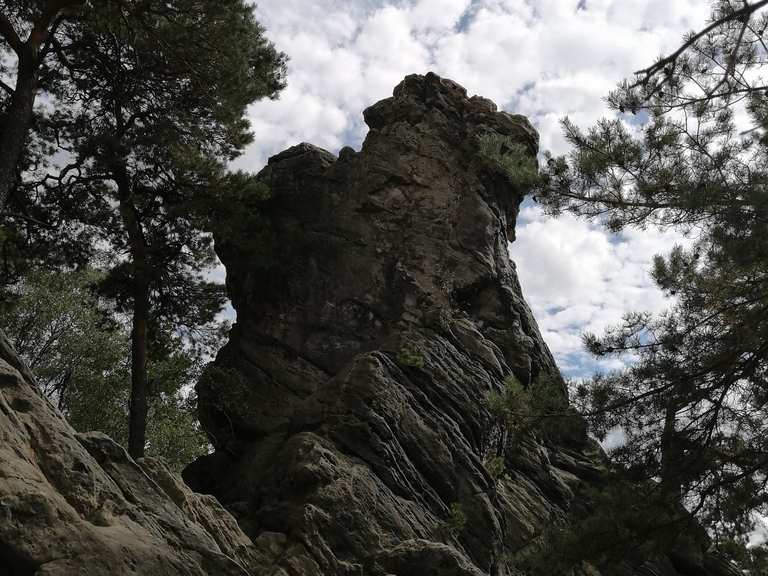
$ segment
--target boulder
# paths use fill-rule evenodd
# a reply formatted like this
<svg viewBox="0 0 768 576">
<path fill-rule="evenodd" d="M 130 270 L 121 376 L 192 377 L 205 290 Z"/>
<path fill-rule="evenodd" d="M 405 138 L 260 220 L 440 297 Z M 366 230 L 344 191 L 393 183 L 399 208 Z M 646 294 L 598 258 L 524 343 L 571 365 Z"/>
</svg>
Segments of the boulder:
<svg viewBox="0 0 768 576">
<path fill-rule="evenodd" d="M 195 494 L 161 461 L 148 459 L 133 462 L 123 448 L 101 433 L 77 434 L 38 390 L 32 376 L 0 332 L 0 573 L 4 576 L 46 576 L 193 575 L 242 576 L 256 573 L 265 562 L 228 512 L 212 496 Z"/>
</svg>

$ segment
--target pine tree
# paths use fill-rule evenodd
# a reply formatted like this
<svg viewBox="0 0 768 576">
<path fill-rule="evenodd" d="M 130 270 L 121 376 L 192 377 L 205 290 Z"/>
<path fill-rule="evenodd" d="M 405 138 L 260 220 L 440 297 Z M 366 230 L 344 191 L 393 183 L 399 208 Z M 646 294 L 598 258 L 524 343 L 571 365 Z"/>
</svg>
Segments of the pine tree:
<svg viewBox="0 0 768 576">
<path fill-rule="evenodd" d="M 598 356 L 631 354 L 636 361 L 624 371 L 598 376 L 580 386 L 576 395 L 599 437 L 620 426 L 628 442 L 612 452 L 615 460 L 637 481 L 651 482 L 657 503 L 672 511 L 682 503 L 719 539 L 743 539 L 758 513 L 768 513 L 768 245 L 768 98 L 761 78 L 768 55 L 763 33 L 768 25 L 767 2 L 715 2 L 709 26 L 686 37 L 679 49 L 621 84 L 608 101 L 621 116 L 582 131 L 566 119 L 563 126 L 573 151 L 565 158 L 548 158 L 539 196 L 553 214 L 565 210 L 604 222 L 614 232 L 628 226 L 676 227 L 692 237 L 692 247 L 654 258 L 653 276 L 659 287 L 677 300 L 663 315 L 632 314 L 602 337 L 585 335 L 586 347 Z M 638 130 L 626 122 L 633 117 L 648 121 Z M 736 126 L 739 113 L 750 119 L 749 128 Z M 683 513 L 677 515 L 682 530 L 687 521 Z"/>
<path fill-rule="evenodd" d="M 14 175 L 0 182 L 6 189 L 33 190 L 34 205 L 61 216 L 73 228 L 71 237 L 108 246 L 111 251 L 110 273 L 102 289 L 132 318 L 132 385 L 128 451 L 134 456 L 143 455 L 148 402 L 147 380 L 148 344 L 152 327 L 171 324 L 189 339 L 214 318 L 223 303 L 222 289 L 206 279 L 205 270 L 214 260 L 211 237 L 201 230 L 217 194 L 226 183 L 226 163 L 238 155 L 251 138 L 245 113 L 248 105 L 258 99 L 275 96 L 283 86 L 286 59 L 266 39 L 250 5 L 242 0 L 109 0 L 102 2 L 50 2 L 18 2 L 0 24 L 1 50 L 21 48 L 10 32 L 18 36 L 53 7 L 68 5 L 56 14 L 37 55 L 33 98 L 43 87 L 54 111 L 42 111 L 34 123 L 34 139 L 30 137 L 32 122 L 25 119 L 23 136 L 10 142 L 5 126 L 0 141 L 24 148 L 17 156 L 30 162 L 15 163 Z M 15 125 L 12 99 L 0 104 L 4 126 Z M 26 180 L 18 187 L 18 174 L 25 171 Z M 64 160 L 59 166 L 49 158 Z M 19 66 L 18 77 L 27 73 Z"/>
<path fill-rule="evenodd" d="M 104 10 L 95 10 L 77 36 L 72 37 L 66 63 L 67 81 L 59 84 L 55 96 L 67 106 L 52 118 L 49 128 L 72 161 L 43 185 L 59 198 L 83 198 L 74 214 L 84 225 L 98 229 L 114 254 L 108 291 L 132 316 L 132 384 L 128 450 L 135 458 L 143 454 L 148 406 L 147 373 L 149 331 L 152 323 L 170 322 L 189 336 L 215 318 L 225 300 L 220 286 L 206 280 L 204 271 L 214 263 L 211 237 L 200 230 L 204 215 L 194 209 L 223 186 L 226 162 L 234 158 L 251 139 L 245 114 L 247 105 L 261 97 L 274 97 L 282 87 L 283 58 L 265 39 L 251 7 L 241 0 L 176 0 L 172 2 L 139 2 L 108 5 Z"/>
</svg>

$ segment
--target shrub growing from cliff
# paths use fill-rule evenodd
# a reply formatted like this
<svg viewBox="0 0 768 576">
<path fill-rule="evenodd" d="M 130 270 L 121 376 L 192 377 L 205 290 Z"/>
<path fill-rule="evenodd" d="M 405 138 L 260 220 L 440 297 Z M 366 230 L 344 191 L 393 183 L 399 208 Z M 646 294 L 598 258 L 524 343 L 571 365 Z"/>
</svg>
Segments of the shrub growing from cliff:
<svg viewBox="0 0 768 576">
<path fill-rule="evenodd" d="M 507 472 L 507 458 L 513 457 L 527 437 L 532 435 L 559 441 L 571 442 L 585 436 L 581 417 L 570 409 L 560 380 L 547 375 L 542 376 L 526 387 L 513 375 L 509 375 L 504 381 L 502 390 L 489 393 L 486 401 L 487 407 L 492 419 L 494 443 L 493 454 L 485 463 L 486 469 L 494 480 L 502 478 Z"/>
<path fill-rule="evenodd" d="M 408 344 L 410 345 L 403 346 L 398 353 L 397 358 L 397 362 L 403 366 L 418 368 L 423 368 L 424 364 L 424 355 L 414 344 Z"/>
<path fill-rule="evenodd" d="M 490 132 L 479 135 L 478 140 L 479 154 L 495 168 L 501 171 L 516 190 L 524 193 L 534 187 L 539 182 L 539 173 L 536 158 L 531 155 L 528 147 L 510 137 L 494 132 Z"/>
<path fill-rule="evenodd" d="M 515 376 L 511 375 L 505 379 L 502 391 L 489 393 L 487 400 L 488 408 L 497 425 L 502 429 L 505 436 L 509 435 L 518 442 L 523 432 L 528 430 L 534 417 L 530 394 Z"/>
</svg>

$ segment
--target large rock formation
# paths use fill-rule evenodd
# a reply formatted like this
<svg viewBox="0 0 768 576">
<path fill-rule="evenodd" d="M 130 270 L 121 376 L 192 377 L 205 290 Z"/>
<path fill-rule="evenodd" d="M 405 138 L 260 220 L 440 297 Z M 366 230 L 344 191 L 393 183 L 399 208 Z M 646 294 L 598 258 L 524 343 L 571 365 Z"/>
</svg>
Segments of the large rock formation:
<svg viewBox="0 0 768 576">
<path fill-rule="evenodd" d="M 522 193 L 514 164 L 536 154 L 537 135 L 524 118 L 499 112 L 489 100 L 472 97 L 452 82 L 431 75 L 407 77 L 391 97 L 364 112 L 371 131 L 360 153 L 344 149 L 339 157 L 305 144 L 273 157 L 259 178 L 270 187 L 269 199 L 250 186 L 235 209 L 253 216 L 230 222 L 217 233 L 217 248 L 228 269 L 228 286 L 239 317 L 229 342 L 199 385 L 201 419 L 217 451 L 190 466 L 185 474 L 191 486 L 210 495 L 195 494 L 157 460 L 132 461 L 121 447 L 101 434 L 77 434 L 38 392 L 33 377 L 0 334 L 0 576 L 160 576 L 513 575 L 547 529 L 584 504 L 580 490 L 606 480 L 600 448 L 587 437 L 582 420 L 568 409 L 564 384 L 523 299 L 507 251 Z M 684 554 L 657 557 L 636 572 L 628 566 L 622 574 L 720 576 L 724 573 L 694 540 Z M 553 409 L 544 423 L 519 429 L 520 422 L 493 408 L 488 395 L 501 392 L 506 380 L 520 394 Z M 480 141 L 495 133 L 496 153 L 481 150 Z M 583 574 L 599 574 L 586 565 Z"/>
<path fill-rule="evenodd" d="M 161 461 L 149 459 L 134 463 L 120 446 L 101 433 L 77 434 L 38 391 L 32 375 L 14 353 L 0 331 L 0 576 L 119 576 L 123 575 L 202 576 L 206 575 L 241 576 L 258 572 L 267 561 L 256 553 L 250 541 L 215 498 L 192 493 Z"/>
<path fill-rule="evenodd" d="M 539 136 L 524 117 L 501 113 L 487 98 L 469 97 L 459 85 L 430 74 L 408 76 L 389 97 L 363 112 L 370 131 L 359 153 L 345 147 L 338 157 L 305 143 L 272 157 L 258 179 L 269 187 L 268 199 L 245 199 L 242 211 L 255 213 L 252 229 L 234 229 L 227 222 L 217 234 L 217 250 L 227 269 L 227 286 L 239 317 L 228 342 L 198 387 L 201 420 L 217 451 L 187 468 L 185 478 L 196 489 L 217 495 L 269 558 L 261 575 L 512 575 L 547 527 L 565 518 L 577 490 L 604 475 L 602 452 L 587 436 L 583 421 L 569 412 L 563 380 L 524 300 L 508 250 L 523 194 L 513 175 L 483 149 L 481 141 L 491 133 L 506 151 L 535 157 Z M 494 418 L 487 399 L 511 380 L 558 409 L 545 426 L 518 436 Z"/>
</svg>

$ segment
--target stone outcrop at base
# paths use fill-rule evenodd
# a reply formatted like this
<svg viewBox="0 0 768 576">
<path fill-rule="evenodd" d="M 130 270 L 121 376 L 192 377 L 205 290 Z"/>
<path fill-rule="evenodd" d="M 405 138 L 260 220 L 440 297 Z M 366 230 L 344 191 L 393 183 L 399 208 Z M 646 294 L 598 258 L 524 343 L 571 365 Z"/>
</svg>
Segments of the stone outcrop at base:
<svg viewBox="0 0 768 576">
<path fill-rule="evenodd" d="M 230 514 L 212 496 L 194 494 L 163 462 L 147 458 L 135 463 L 125 451 L 102 433 L 78 434 L 39 392 L 30 374 L 0 333 L 0 573 L 4 576 L 116 576 L 128 575 L 199 576 L 242 576 L 259 573 L 266 560 L 259 556 Z"/>
</svg>

